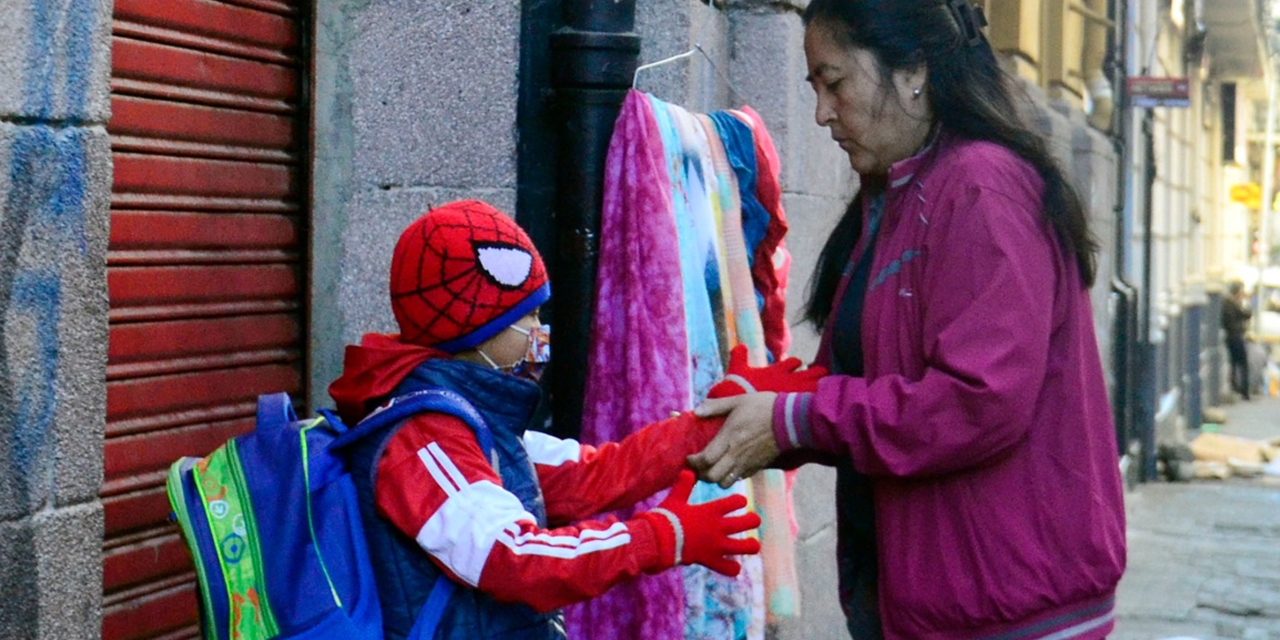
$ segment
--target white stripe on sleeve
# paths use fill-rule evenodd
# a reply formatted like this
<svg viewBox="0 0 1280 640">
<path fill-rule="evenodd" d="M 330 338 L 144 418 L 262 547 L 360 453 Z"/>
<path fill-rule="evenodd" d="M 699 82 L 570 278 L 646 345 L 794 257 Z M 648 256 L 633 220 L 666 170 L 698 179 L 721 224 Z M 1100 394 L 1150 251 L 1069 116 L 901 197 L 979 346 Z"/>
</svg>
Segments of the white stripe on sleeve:
<svg viewBox="0 0 1280 640">
<path fill-rule="evenodd" d="M 578 536 L 551 536 L 547 534 L 527 534 L 515 535 L 510 526 L 496 539 L 516 555 L 542 556 L 563 559 L 573 559 L 597 552 L 617 548 L 630 543 L 631 539 L 629 531 L 624 523 L 620 522 L 605 530 L 581 530 Z"/>
<path fill-rule="evenodd" d="M 581 446 L 578 441 L 570 439 L 560 439 L 544 433 L 530 430 L 525 432 L 523 439 L 524 445 L 531 461 L 535 464 L 547 466 L 559 466 L 567 462 L 580 462 Z"/>
<path fill-rule="evenodd" d="M 452 480 L 457 487 L 466 487 L 469 483 L 463 475 L 452 461 L 436 442 L 431 442 L 426 446 L 430 453 Z"/>
<path fill-rule="evenodd" d="M 460 485 L 451 480 L 440 466 L 436 459 L 429 451 L 427 447 L 417 450 L 417 455 L 434 480 L 451 498 L 459 493 L 461 486 L 465 486 L 465 482 Z M 436 446 L 434 442 L 428 446 Z"/>
<path fill-rule="evenodd" d="M 511 538 L 506 527 L 518 527 L 517 522 L 536 522 L 534 516 L 527 511 L 516 496 L 486 479 L 469 485 L 451 496 L 428 520 L 420 530 L 416 538 L 419 545 L 470 586 L 478 585 L 482 571 L 495 542 L 500 537 Z"/>
</svg>

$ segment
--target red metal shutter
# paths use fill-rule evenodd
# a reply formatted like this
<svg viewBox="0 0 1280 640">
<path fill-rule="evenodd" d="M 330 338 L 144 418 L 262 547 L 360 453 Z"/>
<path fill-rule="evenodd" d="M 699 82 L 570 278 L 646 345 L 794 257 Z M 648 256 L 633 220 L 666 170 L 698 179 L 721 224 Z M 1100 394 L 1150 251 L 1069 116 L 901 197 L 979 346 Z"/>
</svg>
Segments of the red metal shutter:
<svg viewBox="0 0 1280 640">
<path fill-rule="evenodd" d="M 179 456 L 203 455 L 228 438 L 251 428 L 257 394 L 280 390 L 302 394 L 304 281 L 306 106 L 303 102 L 302 16 L 292 0 L 116 0 L 114 9 L 111 137 L 114 171 L 108 275 L 110 329 L 103 504 L 105 508 L 103 638 L 107 640 L 197 637 L 197 597 L 189 557 L 176 527 L 170 523 L 164 480 L 168 465 Z"/>
</svg>

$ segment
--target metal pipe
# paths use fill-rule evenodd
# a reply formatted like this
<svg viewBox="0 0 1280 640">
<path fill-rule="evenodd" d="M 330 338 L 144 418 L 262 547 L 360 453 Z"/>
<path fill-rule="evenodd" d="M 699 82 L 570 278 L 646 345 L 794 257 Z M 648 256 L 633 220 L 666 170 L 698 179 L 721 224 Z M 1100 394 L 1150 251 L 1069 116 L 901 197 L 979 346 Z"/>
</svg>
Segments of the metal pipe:
<svg viewBox="0 0 1280 640">
<path fill-rule="evenodd" d="M 555 252 L 550 265 L 553 288 L 552 309 L 557 337 L 549 377 L 553 432 L 563 436 L 576 436 L 580 431 L 595 290 L 600 219 L 603 197 L 604 165 L 615 122 L 638 65 L 641 39 L 634 32 L 635 0 L 563 0 L 562 17 L 565 26 L 551 35 L 553 97 L 559 124 L 559 151 L 554 212 Z"/>
<path fill-rule="evenodd" d="M 1157 175 L 1154 141 L 1154 113 L 1152 109 L 1146 109 L 1142 125 L 1145 159 L 1143 217 L 1143 264 L 1141 318 L 1140 325 L 1139 369 L 1144 375 L 1139 375 L 1138 429 L 1141 445 L 1141 480 L 1152 481 L 1157 478 L 1155 443 L 1156 413 L 1156 349 L 1152 339 L 1152 325 L 1154 318 L 1153 270 L 1154 248 L 1153 244 L 1154 186 Z"/>
</svg>

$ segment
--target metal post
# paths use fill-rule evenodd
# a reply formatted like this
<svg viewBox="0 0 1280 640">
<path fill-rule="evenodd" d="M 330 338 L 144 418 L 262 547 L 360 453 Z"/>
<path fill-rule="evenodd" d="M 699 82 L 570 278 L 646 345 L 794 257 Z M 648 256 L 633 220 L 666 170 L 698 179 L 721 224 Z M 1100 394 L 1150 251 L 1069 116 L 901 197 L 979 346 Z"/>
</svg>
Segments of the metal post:
<svg viewBox="0 0 1280 640">
<path fill-rule="evenodd" d="M 1113 25 L 1108 31 L 1107 48 L 1104 69 L 1112 84 L 1113 100 L 1111 139 L 1116 156 L 1116 200 L 1112 211 L 1115 218 L 1112 292 L 1118 299 L 1113 326 L 1113 370 L 1115 385 L 1113 413 L 1119 455 L 1126 455 L 1135 436 L 1135 408 L 1138 403 L 1136 385 L 1139 379 L 1137 312 L 1138 292 L 1128 279 L 1130 231 L 1129 216 L 1131 205 L 1133 151 L 1129 142 L 1132 115 L 1128 103 L 1127 79 L 1129 71 L 1129 4 L 1127 0 L 1107 0 L 1107 14 Z"/>
<path fill-rule="evenodd" d="M 1156 348 L 1152 340 L 1154 315 L 1153 272 L 1154 248 L 1153 244 L 1154 188 L 1157 172 L 1154 145 L 1154 117 L 1152 109 L 1147 109 L 1143 118 L 1142 131 L 1144 150 L 1143 258 L 1142 293 L 1140 330 L 1139 383 L 1137 426 L 1141 444 L 1141 455 L 1140 478 L 1145 482 L 1155 480 L 1157 476 L 1155 444 L 1156 436 L 1155 432 L 1157 356 Z"/>
<path fill-rule="evenodd" d="M 556 336 L 549 381 L 552 401 L 553 430 L 557 435 L 576 436 L 580 431 L 595 287 L 605 158 L 615 122 L 638 65 L 641 39 L 634 32 L 635 0 L 563 0 L 563 27 L 551 36 L 554 99 L 560 126 L 554 221 L 556 251 L 551 264 L 553 289 L 552 306 Z"/>
</svg>

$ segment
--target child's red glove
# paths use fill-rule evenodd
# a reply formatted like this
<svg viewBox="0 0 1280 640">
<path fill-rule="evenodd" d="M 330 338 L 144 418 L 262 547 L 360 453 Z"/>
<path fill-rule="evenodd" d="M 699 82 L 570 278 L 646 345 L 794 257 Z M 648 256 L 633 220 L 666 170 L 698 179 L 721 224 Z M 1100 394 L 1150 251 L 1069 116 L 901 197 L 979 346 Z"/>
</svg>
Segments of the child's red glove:
<svg viewBox="0 0 1280 640">
<path fill-rule="evenodd" d="M 695 482 L 694 473 L 687 469 L 682 471 L 677 481 L 666 498 L 656 509 L 639 514 L 650 522 L 657 534 L 664 569 L 676 565 L 699 564 L 727 576 L 737 576 L 742 565 L 726 556 L 760 553 L 759 540 L 729 537 L 757 527 L 762 523 L 757 514 L 749 512 L 745 515 L 728 518 L 728 514 L 747 506 L 746 498 L 739 494 L 696 505 L 687 504 Z"/>
<path fill-rule="evenodd" d="M 791 357 L 764 367 L 750 367 L 747 362 L 747 347 L 740 344 L 731 351 L 725 379 L 713 386 L 708 394 L 708 398 L 719 398 L 756 392 L 811 392 L 816 390 L 818 380 L 828 374 L 824 367 L 813 366 L 797 372 L 802 363 L 800 359 Z"/>
</svg>

